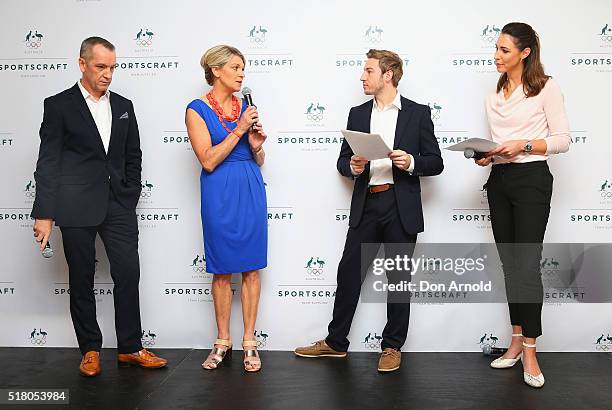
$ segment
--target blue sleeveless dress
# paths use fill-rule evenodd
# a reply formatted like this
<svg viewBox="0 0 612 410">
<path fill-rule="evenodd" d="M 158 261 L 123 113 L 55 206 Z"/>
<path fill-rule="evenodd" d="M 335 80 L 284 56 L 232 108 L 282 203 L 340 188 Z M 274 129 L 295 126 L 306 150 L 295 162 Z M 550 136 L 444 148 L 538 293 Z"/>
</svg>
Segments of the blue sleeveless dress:
<svg viewBox="0 0 612 410">
<path fill-rule="evenodd" d="M 228 156 L 210 173 L 202 169 L 200 178 L 201 192 L 201 214 L 207 272 L 217 274 L 238 273 L 265 268 L 267 264 L 267 216 L 266 193 L 261 172 L 253 157 L 248 141 L 248 136 L 244 135 Z M 228 134 L 219 121 L 218 117 L 210 107 L 200 99 L 195 99 L 186 107 L 197 112 L 205 122 L 210 133 L 213 146 L 223 141 Z M 237 123 L 224 122 L 231 131 L 236 127 Z M 243 103 L 241 114 L 245 109 L 247 103 Z"/>
</svg>

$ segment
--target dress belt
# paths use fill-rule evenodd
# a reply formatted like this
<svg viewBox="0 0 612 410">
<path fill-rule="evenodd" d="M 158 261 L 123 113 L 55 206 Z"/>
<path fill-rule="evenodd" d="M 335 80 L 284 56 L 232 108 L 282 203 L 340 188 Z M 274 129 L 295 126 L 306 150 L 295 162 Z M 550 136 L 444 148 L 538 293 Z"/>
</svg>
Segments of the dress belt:
<svg viewBox="0 0 612 410">
<path fill-rule="evenodd" d="M 393 188 L 393 184 L 387 184 L 376 185 L 372 185 L 368 187 L 368 191 L 373 194 L 387 191 Z"/>
</svg>

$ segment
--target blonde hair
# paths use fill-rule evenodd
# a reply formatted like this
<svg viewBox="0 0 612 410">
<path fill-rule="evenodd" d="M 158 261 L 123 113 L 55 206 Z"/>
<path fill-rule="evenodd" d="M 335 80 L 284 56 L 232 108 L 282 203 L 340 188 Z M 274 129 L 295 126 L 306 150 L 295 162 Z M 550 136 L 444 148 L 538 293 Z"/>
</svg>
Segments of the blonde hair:
<svg viewBox="0 0 612 410">
<path fill-rule="evenodd" d="M 205 77 L 208 84 L 212 86 L 215 79 L 212 68 L 217 67 L 222 67 L 230 61 L 232 57 L 236 56 L 240 57 L 244 64 L 246 64 L 245 57 L 237 48 L 226 45 L 218 45 L 207 50 L 201 58 L 200 63 L 205 72 Z"/>
<path fill-rule="evenodd" d="M 392 71 L 392 82 L 395 88 L 397 87 L 401 78 L 403 74 L 403 70 L 402 66 L 403 64 L 402 60 L 399 55 L 391 51 L 385 50 L 370 49 L 366 55 L 369 58 L 375 59 L 379 61 L 379 66 L 383 74 L 390 70 Z"/>
</svg>

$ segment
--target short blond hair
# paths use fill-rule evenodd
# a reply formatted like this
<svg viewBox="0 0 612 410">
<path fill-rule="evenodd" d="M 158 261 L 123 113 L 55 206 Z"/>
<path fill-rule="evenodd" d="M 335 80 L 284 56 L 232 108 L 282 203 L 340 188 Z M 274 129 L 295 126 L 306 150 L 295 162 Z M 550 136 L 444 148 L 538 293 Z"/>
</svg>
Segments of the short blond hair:
<svg viewBox="0 0 612 410">
<path fill-rule="evenodd" d="M 379 61 L 379 66 L 383 74 L 390 70 L 393 73 L 392 78 L 393 87 L 397 87 L 401 78 L 403 74 L 403 62 L 397 53 L 391 51 L 385 50 L 370 49 L 366 54 L 367 58 L 375 59 Z"/>
<path fill-rule="evenodd" d="M 215 78 L 213 73 L 212 68 L 217 67 L 222 67 L 230 61 L 232 57 L 237 56 L 241 58 L 244 64 L 246 64 L 245 57 L 237 48 L 226 45 L 218 45 L 207 50 L 201 58 L 200 63 L 205 72 L 205 77 L 208 84 L 212 86 Z"/>
</svg>

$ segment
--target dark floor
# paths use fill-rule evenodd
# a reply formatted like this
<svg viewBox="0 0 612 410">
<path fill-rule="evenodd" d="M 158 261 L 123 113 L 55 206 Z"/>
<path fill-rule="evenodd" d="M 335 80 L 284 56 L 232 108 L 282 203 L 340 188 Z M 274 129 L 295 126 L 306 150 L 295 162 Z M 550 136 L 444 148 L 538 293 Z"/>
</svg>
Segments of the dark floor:
<svg viewBox="0 0 612 410">
<path fill-rule="evenodd" d="M 82 378 L 78 372 L 79 354 L 76 349 L 46 348 L 0 348 L 0 388 L 69 388 L 71 408 L 164 409 L 184 408 L 229 409 L 385 409 L 389 408 L 434 409 L 470 408 L 497 409 L 610 409 L 612 405 L 612 353 L 539 353 L 539 359 L 546 378 L 546 385 L 539 391 L 523 384 L 520 362 L 513 369 L 497 370 L 489 368 L 490 358 L 476 353 L 403 353 L 402 369 L 389 375 L 376 372 L 377 357 L 376 353 L 350 353 L 346 359 L 307 359 L 295 357 L 291 352 L 262 352 L 263 370 L 257 374 L 246 374 L 242 368 L 240 351 L 236 352 L 230 365 L 215 371 L 204 371 L 200 366 L 207 352 L 202 350 L 156 349 L 157 354 L 168 359 L 170 364 L 166 369 L 148 370 L 137 368 L 118 368 L 115 361 L 116 350 L 106 348 L 102 353 L 102 374 L 96 378 Z M 16 409 L 25 409 L 32 406 L 20 405 Z M 48 409 L 58 406 L 46 405 L 41 407 Z"/>
</svg>

